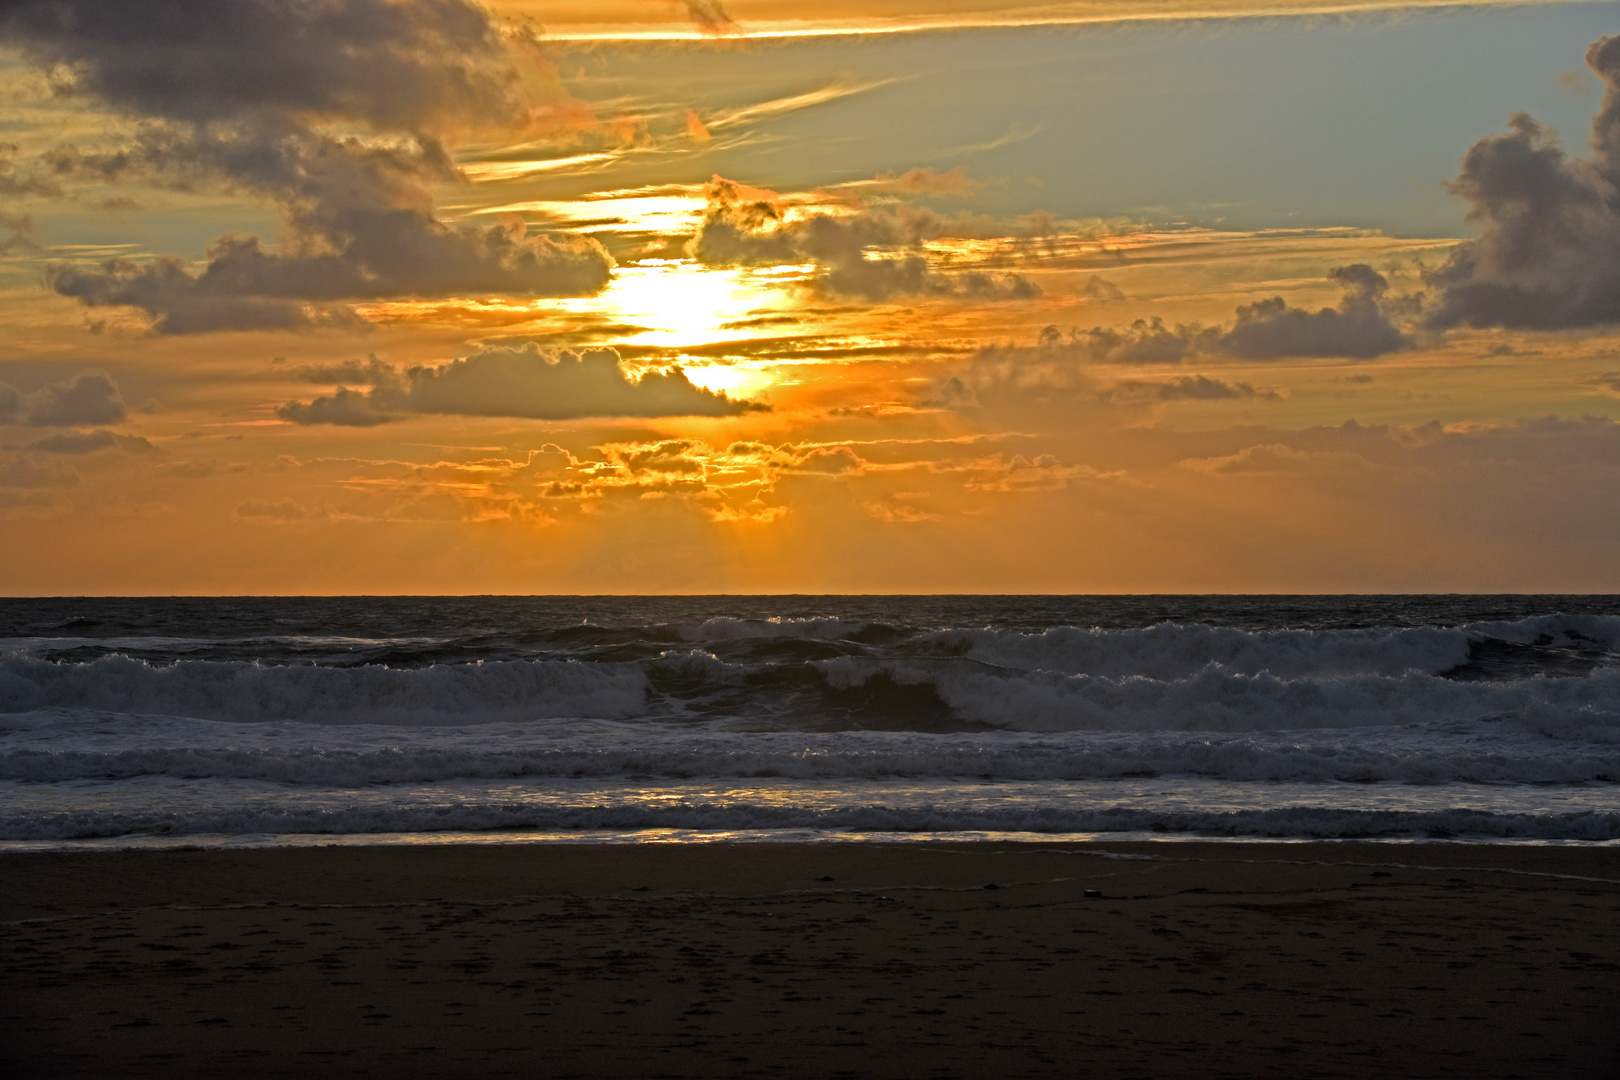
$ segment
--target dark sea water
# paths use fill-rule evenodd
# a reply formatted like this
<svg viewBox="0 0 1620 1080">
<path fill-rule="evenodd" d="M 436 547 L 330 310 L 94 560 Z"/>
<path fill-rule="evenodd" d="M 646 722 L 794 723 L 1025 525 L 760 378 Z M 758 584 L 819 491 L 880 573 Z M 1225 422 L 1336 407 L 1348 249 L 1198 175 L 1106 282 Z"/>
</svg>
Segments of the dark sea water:
<svg viewBox="0 0 1620 1080">
<path fill-rule="evenodd" d="M 380 840 L 1128 836 L 1461 839 L 1620 843 L 1620 596 L 798 597 L 0 599 L 0 847 Z"/>
</svg>

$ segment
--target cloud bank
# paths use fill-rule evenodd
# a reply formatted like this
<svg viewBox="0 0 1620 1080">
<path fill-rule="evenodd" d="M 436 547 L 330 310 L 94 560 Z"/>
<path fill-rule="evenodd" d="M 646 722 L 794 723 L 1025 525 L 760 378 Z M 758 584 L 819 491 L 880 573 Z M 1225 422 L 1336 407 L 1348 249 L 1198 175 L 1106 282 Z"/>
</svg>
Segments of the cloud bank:
<svg viewBox="0 0 1620 1080">
<path fill-rule="evenodd" d="M 735 400 L 694 386 L 680 369 L 650 372 L 633 381 L 624 374 L 616 350 L 544 351 L 532 343 L 520 348 L 491 348 L 437 367 L 419 366 L 398 370 L 377 360 L 303 370 L 299 375 L 310 381 L 355 383 L 369 387 L 363 391 L 347 386 L 307 402 L 291 402 L 277 409 L 278 416 L 294 423 L 362 427 L 379 425 L 412 413 L 556 420 L 601 417 L 730 416 L 769 409 L 763 405 Z"/>
<path fill-rule="evenodd" d="M 597 242 L 577 236 L 528 235 L 522 227 L 457 228 L 436 217 L 429 184 L 460 176 L 437 134 L 456 126 L 531 123 L 534 109 L 523 99 L 513 48 L 486 11 L 467 0 L 348 0 L 340 4 L 286 0 L 16 0 L 0 9 L 0 39 L 50 75 L 62 93 L 97 103 L 137 122 L 132 139 L 100 150 L 63 145 L 50 158 L 58 174 L 113 181 L 133 175 L 184 188 L 209 184 L 267 200 L 281 209 L 290 238 L 274 251 L 256 237 L 229 235 L 216 242 L 200 272 L 176 258 L 50 266 L 46 279 L 55 290 L 93 307 L 125 305 L 146 311 L 159 333 L 180 334 L 232 329 L 291 330 L 354 322 L 343 302 L 393 296 L 513 295 L 560 296 L 590 294 L 605 286 L 612 262 Z"/>
</svg>

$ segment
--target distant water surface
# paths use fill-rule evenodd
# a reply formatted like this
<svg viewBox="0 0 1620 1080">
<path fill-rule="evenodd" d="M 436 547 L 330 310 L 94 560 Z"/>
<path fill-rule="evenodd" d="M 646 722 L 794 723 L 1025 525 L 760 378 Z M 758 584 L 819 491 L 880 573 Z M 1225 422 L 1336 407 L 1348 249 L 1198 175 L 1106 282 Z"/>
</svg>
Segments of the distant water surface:
<svg viewBox="0 0 1620 1080">
<path fill-rule="evenodd" d="M 650 839 L 1133 835 L 1620 842 L 1620 597 L 1566 596 L 790 597 L 0 599 L 0 847 L 495 838 Z"/>
</svg>

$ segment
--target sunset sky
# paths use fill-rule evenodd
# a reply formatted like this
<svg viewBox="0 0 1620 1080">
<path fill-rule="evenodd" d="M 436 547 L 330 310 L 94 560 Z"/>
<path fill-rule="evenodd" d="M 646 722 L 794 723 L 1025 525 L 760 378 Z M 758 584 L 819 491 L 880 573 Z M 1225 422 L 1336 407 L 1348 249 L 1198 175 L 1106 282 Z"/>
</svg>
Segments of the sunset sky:
<svg viewBox="0 0 1620 1080">
<path fill-rule="evenodd" d="M 688 0 L 0 0 L 0 591 L 8 594 L 858 592 L 1613 592 L 1620 587 L 1620 43 L 1620 3 L 1404 6 L 1384 3 Z"/>
</svg>

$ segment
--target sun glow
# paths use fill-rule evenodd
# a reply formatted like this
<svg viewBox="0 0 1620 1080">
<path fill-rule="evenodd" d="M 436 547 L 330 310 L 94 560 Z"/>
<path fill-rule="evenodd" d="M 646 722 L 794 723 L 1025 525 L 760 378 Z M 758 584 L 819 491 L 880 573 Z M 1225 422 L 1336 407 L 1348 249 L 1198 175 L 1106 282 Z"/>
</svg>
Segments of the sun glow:
<svg viewBox="0 0 1620 1080">
<path fill-rule="evenodd" d="M 749 321 L 775 314 L 791 306 L 788 295 L 746 271 L 704 268 L 685 260 L 653 260 L 619 268 L 607 290 L 591 302 L 592 306 L 620 322 L 640 329 L 625 339 L 631 344 L 664 347 L 698 346 L 750 336 Z"/>
<path fill-rule="evenodd" d="M 772 370 L 775 365 L 759 362 L 730 364 L 711 364 L 683 368 L 687 379 L 696 386 L 712 392 L 722 393 L 735 399 L 755 399 L 779 383 Z"/>
</svg>

